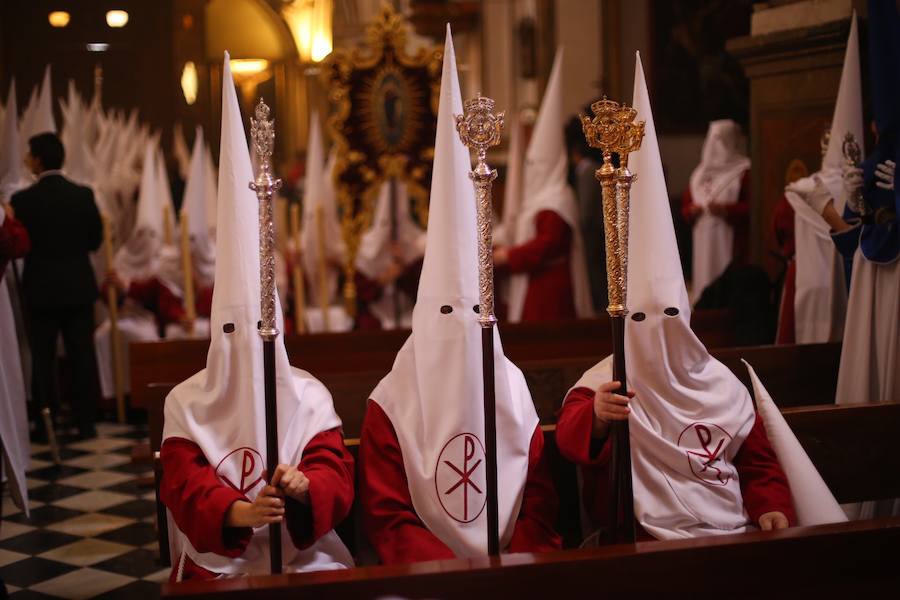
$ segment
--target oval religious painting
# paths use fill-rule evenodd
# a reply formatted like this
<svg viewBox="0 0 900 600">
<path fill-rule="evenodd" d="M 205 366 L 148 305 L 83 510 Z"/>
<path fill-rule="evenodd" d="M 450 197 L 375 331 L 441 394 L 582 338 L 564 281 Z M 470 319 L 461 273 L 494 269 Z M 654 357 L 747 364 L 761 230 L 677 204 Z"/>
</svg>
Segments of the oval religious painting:
<svg viewBox="0 0 900 600">
<path fill-rule="evenodd" d="M 410 82 L 399 69 L 391 65 L 386 65 L 375 74 L 364 94 L 364 104 L 368 105 L 362 112 L 369 122 L 364 124 L 364 130 L 368 135 L 370 143 L 383 152 L 397 152 L 405 150 L 408 145 L 415 140 L 417 126 L 425 99 L 424 95 L 416 89 L 415 82 Z"/>
</svg>

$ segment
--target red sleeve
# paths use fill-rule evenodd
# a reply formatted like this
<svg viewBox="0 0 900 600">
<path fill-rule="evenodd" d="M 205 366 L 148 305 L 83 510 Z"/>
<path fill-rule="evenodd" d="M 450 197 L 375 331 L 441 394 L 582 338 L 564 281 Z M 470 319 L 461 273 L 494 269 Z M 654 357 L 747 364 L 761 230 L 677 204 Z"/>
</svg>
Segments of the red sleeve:
<svg viewBox="0 0 900 600">
<path fill-rule="evenodd" d="M 210 318 L 211 316 L 211 308 L 213 292 L 213 286 L 201 288 L 195 300 L 196 312 L 199 317 Z"/>
<path fill-rule="evenodd" d="M 20 258 L 29 252 L 31 247 L 30 240 L 27 231 L 20 221 L 7 215 L 2 225 L 0 225 L 0 260 L 6 260 Z"/>
<path fill-rule="evenodd" d="M 149 310 L 154 310 L 158 300 L 159 285 L 155 277 L 143 280 L 132 280 L 128 286 L 127 297 Z"/>
<path fill-rule="evenodd" d="M 548 262 L 558 258 L 566 258 L 570 251 L 572 232 L 568 224 L 554 211 L 544 210 L 536 214 L 535 221 L 536 236 L 531 240 L 521 245 L 509 248 L 508 269 L 514 273 L 534 271 L 544 266 Z"/>
<path fill-rule="evenodd" d="M 749 169 L 742 175 L 741 185 L 738 200 L 732 204 L 725 205 L 726 213 L 726 219 L 733 225 L 743 223 L 747 221 L 749 214 L 751 194 L 750 177 L 750 171 Z"/>
<path fill-rule="evenodd" d="M 182 299 L 175 295 L 170 289 L 160 282 L 158 282 L 159 290 L 159 301 L 157 313 L 157 318 L 161 326 L 171 323 L 175 323 L 181 320 L 186 314 L 184 308 Z"/>
<path fill-rule="evenodd" d="M 357 297 L 361 302 L 369 303 L 374 301 L 381 297 L 383 287 L 374 279 L 371 279 L 364 275 L 360 272 L 356 270 L 354 277 L 354 282 L 356 287 Z"/>
<path fill-rule="evenodd" d="M 171 437 L 162 444 L 160 454 L 163 470 L 159 497 L 171 512 L 178 527 L 198 552 L 211 552 L 228 557 L 237 557 L 243 553 L 252 536 L 252 528 L 234 528 L 225 526 L 225 518 L 228 510 L 235 501 L 246 500 L 244 496 L 221 482 L 198 446 L 189 440 Z"/>
<path fill-rule="evenodd" d="M 759 517 L 768 512 L 779 511 L 786 515 L 791 525 L 797 524 L 787 479 L 779 463 L 766 434 L 764 426 L 758 414 L 756 420 L 748 436 L 733 460 L 738 473 L 744 504 L 752 523 L 757 526 Z"/>
<path fill-rule="evenodd" d="M 693 198 L 689 186 L 683 192 L 681 204 L 681 212 L 683 220 L 689 225 L 693 225 L 696 220 L 697 215 L 693 214 L 692 210 L 691 210 L 694 204 Z"/>
<path fill-rule="evenodd" d="M 579 387 L 571 391 L 567 396 L 559 412 L 556 433 L 556 441 L 561 455 L 568 460 L 580 466 L 592 466 L 597 467 L 606 465 L 610 458 L 610 451 L 606 439 L 598 440 L 593 437 L 593 417 L 594 392 L 587 387 Z"/>
<path fill-rule="evenodd" d="M 529 467 L 521 505 L 513 533 L 507 548 L 507 552 L 545 552 L 562 549 L 561 539 L 555 530 L 554 525 L 558 509 L 558 499 L 547 458 L 543 452 L 544 436 L 539 425 L 533 435 L 529 451 Z"/>
<path fill-rule="evenodd" d="M 336 428 L 318 433 L 305 447 L 298 469 L 309 479 L 309 495 L 310 501 L 308 505 L 288 498 L 286 502 L 286 523 L 293 542 L 300 549 L 307 548 L 324 535 L 329 532 L 349 514 L 353 499 L 354 491 L 353 487 L 354 465 L 353 457 L 344 445 L 341 429 Z"/>
<path fill-rule="evenodd" d="M 370 400 L 367 409 L 362 429 L 359 456 L 360 499 L 363 512 L 363 528 L 384 564 L 408 563 L 420 561 L 455 558 L 454 553 L 436 536 L 428 529 L 415 512 L 410 495 L 401 452 L 394 428 L 387 416 L 378 404 Z"/>
</svg>

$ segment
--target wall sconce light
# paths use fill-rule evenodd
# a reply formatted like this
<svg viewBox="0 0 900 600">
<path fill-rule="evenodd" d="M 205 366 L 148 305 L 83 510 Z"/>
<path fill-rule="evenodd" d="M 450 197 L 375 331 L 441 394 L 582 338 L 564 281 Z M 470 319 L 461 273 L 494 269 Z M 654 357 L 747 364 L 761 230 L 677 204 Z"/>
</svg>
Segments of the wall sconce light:
<svg viewBox="0 0 900 600">
<path fill-rule="evenodd" d="M 321 61 L 333 50 L 332 24 L 333 0 L 293 0 L 282 5 L 282 15 L 289 27 L 295 42 L 301 62 L 311 62 L 316 63 Z"/>
<path fill-rule="evenodd" d="M 97 42 L 93 43 L 86 43 L 86 49 L 91 52 L 103 52 L 107 51 L 109 47 L 109 43 Z"/>
<path fill-rule="evenodd" d="M 49 23 L 52 27 L 57 28 L 62 28 L 66 27 L 69 23 L 71 18 L 70 13 L 63 11 L 54 11 L 49 13 L 48 18 Z"/>
<path fill-rule="evenodd" d="M 257 75 L 267 69 L 270 61 L 263 59 L 230 59 L 230 65 L 232 72 L 235 76 L 250 76 Z"/>
<path fill-rule="evenodd" d="M 111 10 L 106 12 L 106 21 L 108 26 L 112 28 L 120 28 L 125 26 L 129 20 L 129 15 L 127 11 L 123 10 Z"/>
<path fill-rule="evenodd" d="M 188 106 L 192 105 L 196 102 L 198 91 L 198 75 L 196 66 L 191 60 L 185 63 L 182 72 L 180 82 L 184 98 Z"/>
</svg>

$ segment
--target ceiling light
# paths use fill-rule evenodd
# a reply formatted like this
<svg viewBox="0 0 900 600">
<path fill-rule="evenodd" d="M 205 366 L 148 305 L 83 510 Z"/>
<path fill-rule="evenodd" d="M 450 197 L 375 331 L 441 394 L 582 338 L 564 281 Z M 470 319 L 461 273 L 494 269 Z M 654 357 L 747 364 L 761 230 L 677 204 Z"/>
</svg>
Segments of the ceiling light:
<svg viewBox="0 0 900 600">
<path fill-rule="evenodd" d="M 91 52 L 102 52 L 106 51 L 109 47 L 109 43 L 87 43 L 86 46 L 87 50 Z"/>
<path fill-rule="evenodd" d="M 106 21 L 108 26 L 112 28 L 120 28 L 125 26 L 129 20 L 129 13 L 123 10 L 111 10 L 106 13 Z"/>
<path fill-rule="evenodd" d="M 58 28 L 62 28 L 66 27 L 69 23 L 71 18 L 69 13 L 65 11 L 54 11 L 49 13 L 48 18 L 49 24 L 53 27 Z"/>
</svg>

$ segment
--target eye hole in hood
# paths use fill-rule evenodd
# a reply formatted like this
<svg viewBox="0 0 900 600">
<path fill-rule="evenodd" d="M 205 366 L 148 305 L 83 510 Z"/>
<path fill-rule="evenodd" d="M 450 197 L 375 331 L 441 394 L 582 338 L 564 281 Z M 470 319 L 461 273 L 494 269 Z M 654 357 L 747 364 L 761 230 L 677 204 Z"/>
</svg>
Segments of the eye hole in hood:
<svg viewBox="0 0 900 600">
<path fill-rule="evenodd" d="M 639 322 L 644 321 L 646 317 L 646 314 L 642 312 L 636 312 L 631 315 L 631 319 L 634 321 Z"/>
<path fill-rule="evenodd" d="M 676 307 L 668 307 L 663 311 L 665 315 L 669 316 L 670 317 L 674 317 L 678 315 L 680 310 Z"/>
</svg>

